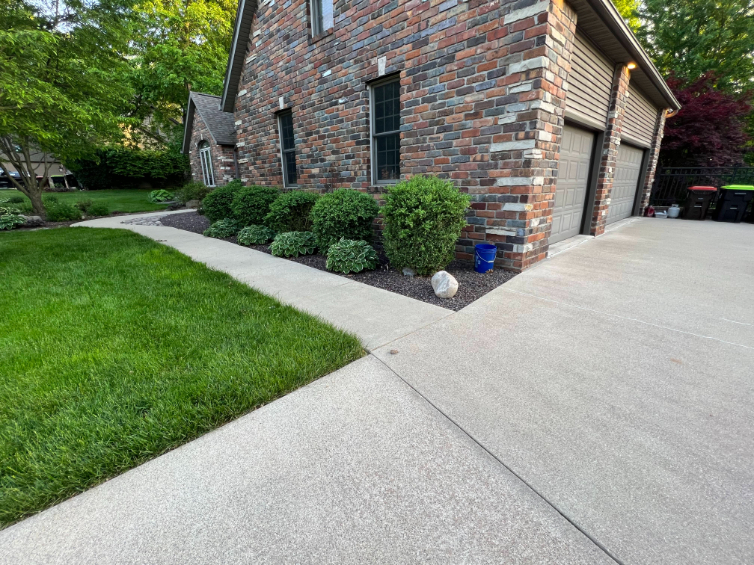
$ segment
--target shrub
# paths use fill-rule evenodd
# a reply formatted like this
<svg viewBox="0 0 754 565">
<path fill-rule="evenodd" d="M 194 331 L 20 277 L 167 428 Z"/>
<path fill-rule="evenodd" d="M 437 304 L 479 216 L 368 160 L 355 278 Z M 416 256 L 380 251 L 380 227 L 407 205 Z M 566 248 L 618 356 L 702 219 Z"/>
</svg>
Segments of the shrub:
<svg viewBox="0 0 754 565">
<path fill-rule="evenodd" d="M 319 248 L 324 251 L 331 245 L 343 238 L 370 242 L 372 238 L 372 225 L 374 220 L 379 212 L 379 207 L 372 196 L 352 189 L 340 189 L 319 198 L 311 211 L 312 229 L 316 237 Z"/>
<path fill-rule="evenodd" d="M 462 194 L 451 182 L 428 176 L 417 176 L 408 181 L 400 182 L 389 189 L 383 210 L 385 225 L 383 236 L 385 252 L 391 263 L 397 269 L 408 267 L 415 269 L 419 275 L 429 275 L 444 268 L 454 257 L 454 248 L 462 229 L 466 224 L 465 213 L 470 201 L 468 195 Z"/>
<path fill-rule="evenodd" d="M 17 204 L 21 204 L 25 202 L 26 200 L 23 196 L 17 195 L 6 199 L 3 201 L 4 203 Z"/>
<path fill-rule="evenodd" d="M 241 229 L 238 233 L 237 239 L 239 244 L 244 245 L 265 245 L 275 237 L 275 231 L 265 226 L 259 225 L 253 225 Z"/>
<path fill-rule="evenodd" d="M 111 213 L 107 204 L 103 202 L 98 202 L 91 205 L 86 212 L 86 216 L 107 216 Z"/>
<path fill-rule="evenodd" d="M 0 230 L 10 230 L 24 224 L 25 220 L 18 209 L 13 207 L 0 207 Z"/>
<path fill-rule="evenodd" d="M 319 197 L 317 193 L 301 191 L 291 191 L 280 195 L 270 206 L 270 211 L 265 218 L 265 224 L 279 232 L 296 231 L 310 231 L 312 224 L 310 216 L 313 207 Z"/>
<path fill-rule="evenodd" d="M 274 240 L 270 248 L 272 255 L 283 257 L 296 257 L 300 255 L 305 255 L 312 254 L 316 251 L 317 245 L 315 235 L 311 232 L 286 232 L 277 235 Z"/>
<path fill-rule="evenodd" d="M 256 186 L 244 187 L 236 193 L 232 205 L 234 216 L 243 226 L 260 225 L 264 223 L 264 220 L 270 209 L 271 204 L 278 198 L 280 194 L 277 188 L 273 187 Z"/>
<path fill-rule="evenodd" d="M 231 218 L 226 218 L 215 222 L 207 229 L 203 233 L 204 236 L 215 238 L 228 238 L 237 234 L 241 227 L 237 221 Z"/>
<path fill-rule="evenodd" d="M 353 272 L 360 272 L 364 270 L 374 270 L 380 262 L 376 252 L 372 246 L 362 240 L 350 240 L 342 239 L 335 243 L 328 248 L 326 267 L 329 270 L 346 274 Z"/>
<path fill-rule="evenodd" d="M 48 199 L 46 205 L 46 212 L 47 220 L 53 222 L 59 222 L 80 220 L 82 216 L 82 211 L 68 203 L 60 203 L 56 200 Z"/>
<path fill-rule="evenodd" d="M 172 192 L 162 189 L 156 190 L 150 192 L 148 196 L 148 201 L 154 203 L 158 203 L 170 201 L 174 200 L 174 196 Z"/>
<path fill-rule="evenodd" d="M 88 209 L 93 205 L 93 201 L 91 200 L 83 200 L 76 202 L 75 207 L 79 209 L 82 213 L 87 213 Z"/>
<path fill-rule="evenodd" d="M 192 200 L 202 200 L 210 193 L 210 189 L 203 183 L 198 181 L 191 181 L 176 191 L 175 191 L 174 196 L 177 201 L 184 204 Z"/>
<path fill-rule="evenodd" d="M 224 186 L 216 188 L 203 199 L 202 204 L 203 211 L 207 218 L 213 223 L 223 219 L 234 217 L 232 206 L 235 194 L 242 188 L 241 181 L 235 180 Z"/>
</svg>

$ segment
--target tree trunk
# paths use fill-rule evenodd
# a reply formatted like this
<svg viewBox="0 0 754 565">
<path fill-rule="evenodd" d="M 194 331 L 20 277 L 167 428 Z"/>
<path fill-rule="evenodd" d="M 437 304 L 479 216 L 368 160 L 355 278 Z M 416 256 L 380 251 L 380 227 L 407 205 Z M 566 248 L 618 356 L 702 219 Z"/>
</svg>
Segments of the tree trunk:
<svg viewBox="0 0 754 565">
<path fill-rule="evenodd" d="M 32 206 L 33 214 L 39 216 L 43 219 L 46 219 L 46 213 L 42 199 L 42 193 L 41 188 L 37 187 L 37 190 L 29 190 L 27 196 L 30 198 Z"/>
</svg>

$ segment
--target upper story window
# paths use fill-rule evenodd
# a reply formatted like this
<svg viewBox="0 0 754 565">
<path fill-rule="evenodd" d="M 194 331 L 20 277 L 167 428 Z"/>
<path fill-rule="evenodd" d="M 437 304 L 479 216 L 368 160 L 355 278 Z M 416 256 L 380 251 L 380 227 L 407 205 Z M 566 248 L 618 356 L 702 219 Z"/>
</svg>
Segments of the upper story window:
<svg viewBox="0 0 754 565">
<path fill-rule="evenodd" d="M 288 110 L 278 114 L 279 130 L 280 136 L 281 154 L 284 187 L 297 186 L 297 172 L 295 148 L 295 141 L 293 129 L 292 111 Z"/>
<path fill-rule="evenodd" d="M 205 140 L 199 143 L 199 152 L 204 184 L 209 187 L 214 187 L 215 185 L 214 173 L 212 163 L 210 144 Z"/>
<path fill-rule="evenodd" d="M 389 184 L 400 180 L 400 84 L 398 76 L 383 81 L 379 82 L 370 87 L 371 109 L 371 121 L 372 175 L 372 184 Z"/>
<path fill-rule="evenodd" d="M 312 35 L 317 36 L 334 27 L 333 0 L 311 0 L 312 26 Z"/>
</svg>

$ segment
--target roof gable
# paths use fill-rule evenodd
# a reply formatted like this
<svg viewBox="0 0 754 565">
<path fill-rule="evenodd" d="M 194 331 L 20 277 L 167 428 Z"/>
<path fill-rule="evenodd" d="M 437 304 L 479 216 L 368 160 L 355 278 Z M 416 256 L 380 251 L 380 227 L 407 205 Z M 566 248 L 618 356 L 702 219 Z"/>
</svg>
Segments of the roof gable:
<svg viewBox="0 0 754 565">
<path fill-rule="evenodd" d="M 246 50 L 250 37 L 253 19 L 258 7 L 258 0 L 239 0 L 233 37 L 224 82 L 224 90 L 220 104 L 223 111 L 228 112 L 234 112 L 234 105 L 242 72 Z"/>
<path fill-rule="evenodd" d="M 194 113 L 198 113 L 211 135 L 214 142 L 219 145 L 235 145 L 236 141 L 235 121 L 233 112 L 223 112 L 220 108 L 220 97 L 196 92 L 191 92 L 189 96 L 188 108 L 182 148 L 182 153 L 188 153 L 190 141 L 193 131 Z"/>
</svg>

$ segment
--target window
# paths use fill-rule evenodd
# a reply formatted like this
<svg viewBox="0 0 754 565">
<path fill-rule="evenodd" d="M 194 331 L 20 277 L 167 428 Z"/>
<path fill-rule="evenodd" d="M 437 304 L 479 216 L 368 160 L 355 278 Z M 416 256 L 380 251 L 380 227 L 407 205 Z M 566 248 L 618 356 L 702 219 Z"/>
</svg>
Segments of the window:
<svg viewBox="0 0 754 565">
<path fill-rule="evenodd" d="M 203 179 L 206 186 L 211 187 L 215 187 L 214 173 L 212 165 L 211 152 L 209 144 L 207 141 L 200 141 L 199 146 L 200 160 L 201 164 Z"/>
<path fill-rule="evenodd" d="M 291 110 L 278 114 L 281 149 L 281 154 L 283 175 L 284 187 L 293 186 L 297 185 L 297 172 L 292 113 Z"/>
<path fill-rule="evenodd" d="M 371 92 L 372 168 L 373 184 L 388 184 L 400 180 L 400 84 L 398 78 L 392 78 L 385 82 L 378 83 L 370 88 Z"/>
<path fill-rule="evenodd" d="M 333 0 L 311 0 L 312 22 L 312 35 L 317 36 L 334 27 Z"/>
</svg>

